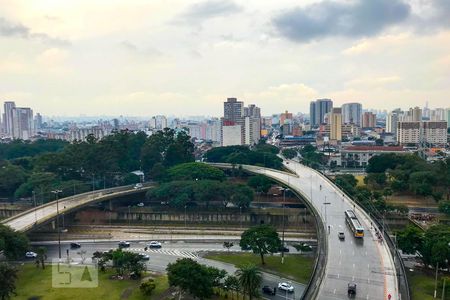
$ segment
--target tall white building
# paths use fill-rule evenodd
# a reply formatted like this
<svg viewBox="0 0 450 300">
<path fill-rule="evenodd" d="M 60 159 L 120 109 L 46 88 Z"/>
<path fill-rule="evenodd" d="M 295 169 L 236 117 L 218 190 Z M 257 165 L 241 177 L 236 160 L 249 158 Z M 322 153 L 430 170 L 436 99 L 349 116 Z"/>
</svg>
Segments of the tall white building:
<svg viewBox="0 0 450 300">
<path fill-rule="evenodd" d="M 222 136 L 221 141 L 222 139 L 221 145 L 224 146 L 242 145 L 243 144 L 241 131 L 242 131 L 242 126 L 240 125 L 227 125 L 223 124 L 222 127 Z"/>
<path fill-rule="evenodd" d="M 167 119 L 165 116 L 159 115 L 151 118 L 149 122 L 149 127 L 152 129 L 163 130 L 163 129 L 168 127 Z"/>
<path fill-rule="evenodd" d="M 34 136 L 34 126 L 33 111 L 29 108 L 24 108 L 16 107 L 12 109 L 12 137 L 15 139 L 20 139 L 27 140 Z"/>
<path fill-rule="evenodd" d="M 15 102 L 11 101 L 8 101 L 4 102 L 4 108 L 3 121 L 4 131 L 6 135 L 12 137 L 13 133 L 13 109 L 16 107 Z"/>
<path fill-rule="evenodd" d="M 421 139 L 423 142 L 431 144 L 444 145 L 447 143 L 447 122 L 445 121 L 426 121 L 421 123 Z"/>
<path fill-rule="evenodd" d="M 362 104 L 358 103 L 347 103 L 342 105 L 342 122 L 345 124 L 357 124 L 355 125 L 361 126 L 362 116 Z"/>
<path fill-rule="evenodd" d="M 417 122 L 407 121 L 401 121 L 397 123 L 397 140 L 401 145 L 412 144 L 418 144 L 420 141 L 420 122 L 416 121 Z"/>
</svg>

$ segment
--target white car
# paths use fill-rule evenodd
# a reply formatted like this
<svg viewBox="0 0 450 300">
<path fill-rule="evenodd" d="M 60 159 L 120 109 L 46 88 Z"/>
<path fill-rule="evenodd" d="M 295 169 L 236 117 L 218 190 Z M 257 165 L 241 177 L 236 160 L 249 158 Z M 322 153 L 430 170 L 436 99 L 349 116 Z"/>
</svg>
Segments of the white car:
<svg viewBox="0 0 450 300">
<path fill-rule="evenodd" d="M 144 203 L 142 202 L 136 205 L 139 207 L 144 207 Z"/>
<path fill-rule="evenodd" d="M 138 184 L 135 184 L 134 189 L 139 189 L 143 187 L 144 186 L 140 183 L 136 183 Z"/>
<path fill-rule="evenodd" d="M 28 252 L 26 252 L 25 256 L 28 258 L 35 258 L 37 257 L 37 253 L 30 251 Z"/>
<path fill-rule="evenodd" d="M 291 285 L 287 283 L 283 282 L 278 284 L 278 289 L 283 290 L 288 292 L 292 292 L 294 291 L 294 287 Z"/>
<path fill-rule="evenodd" d="M 151 248 L 161 248 L 162 246 L 162 244 L 160 242 L 156 241 L 151 241 L 148 243 L 148 247 Z"/>
</svg>

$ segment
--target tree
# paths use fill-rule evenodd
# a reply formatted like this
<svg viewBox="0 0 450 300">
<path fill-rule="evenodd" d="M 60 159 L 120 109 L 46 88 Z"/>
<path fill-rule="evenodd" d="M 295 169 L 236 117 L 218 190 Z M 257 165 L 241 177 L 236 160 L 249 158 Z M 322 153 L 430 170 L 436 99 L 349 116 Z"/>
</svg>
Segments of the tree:
<svg viewBox="0 0 450 300">
<path fill-rule="evenodd" d="M 13 195 L 15 190 L 22 184 L 26 181 L 27 175 L 25 171 L 22 167 L 10 164 L 11 163 L 0 163 L 0 195 L 8 197 Z"/>
<path fill-rule="evenodd" d="M 143 295 L 148 297 L 151 296 L 151 295 L 153 291 L 156 287 L 156 285 L 154 281 L 154 279 L 149 279 L 146 281 L 141 283 L 140 288 L 140 290 Z"/>
<path fill-rule="evenodd" d="M 234 243 L 229 241 L 225 241 L 223 244 L 223 246 L 225 249 L 226 247 L 229 252 L 230 248 L 234 246 Z"/>
<path fill-rule="evenodd" d="M 39 264 L 41 265 L 42 269 L 45 269 L 45 261 L 47 258 L 47 248 L 43 247 L 39 247 L 36 251 L 37 256 L 36 259 L 36 265 L 39 266 Z"/>
<path fill-rule="evenodd" d="M 0 252 L 4 251 L 3 252 L 7 259 L 15 260 L 23 257 L 28 249 L 29 243 L 27 236 L 23 233 L 16 231 L 5 225 L 0 224 Z"/>
<path fill-rule="evenodd" d="M 444 201 L 440 201 L 439 204 L 439 211 L 443 213 L 445 213 L 445 214 L 450 216 L 450 201 L 448 200 Z"/>
<path fill-rule="evenodd" d="M 234 291 L 238 292 L 240 289 L 240 285 L 239 280 L 236 276 L 230 275 L 225 279 L 224 284 L 224 288 L 227 290 L 231 291 L 231 299 L 233 299 Z"/>
<path fill-rule="evenodd" d="M 384 186 L 386 183 L 387 177 L 385 173 L 369 173 L 364 179 L 364 183 L 377 187 Z"/>
<path fill-rule="evenodd" d="M 252 264 L 247 264 L 242 266 L 236 271 L 236 275 L 238 279 L 240 285 L 244 293 L 249 295 L 250 300 L 254 297 L 258 297 L 258 291 L 262 281 L 262 274 L 260 270 L 256 266 Z"/>
<path fill-rule="evenodd" d="M 282 155 L 288 159 L 292 159 L 296 157 L 297 157 L 298 153 L 295 149 L 289 148 L 285 149 L 282 150 Z"/>
<path fill-rule="evenodd" d="M 142 273 L 145 269 L 144 265 L 139 254 L 127 251 L 122 251 L 122 249 L 117 249 L 112 251 L 110 256 L 105 256 L 108 258 L 112 257 L 113 265 L 118 275 L 131 277 L 130 276 L 140 277 Z"/>
<path fill-rule="evenodd" d="M 281 242 L 277 232 L 275 228 L 271 226 L 267 225 L 260 225 L 248 229 L 242 233 L 240 243 L 241 248 L 251 248 L 254 253 L 260 255 L 262 264 L 265 265 L 264 256 L 265 254 L 274 253 L 278 251 L 281 246 Z"/>
<path fill-rule="evenodd" d="M 272 181 L 265 176 L 263 175 L 261 175 L 251 176 L 247 183 L 250 187 L 254 188 L 257 192 L 262 192 L 265 194 L 267 194 L 270 189 L 272 185 Z"/>
<path fill-rule="evenodd" d="M 414 254 L 418 251 L 420 251 L 423 243 L 423 233 L 420 229 L 415 226 L 408 226 L 405 230 L 398 232 L 397 236 L 397 240 L 398 246 L 404 253 L 410 254 Z"/>
<path fill-rule="evenodd" d="M 183 292 L 187 292 L 196 297 L 202 299 L 209 298 L 213 293 L 213 282 L 208 271 L 205 266 L 203 266 L 191 259 L 187 258 L 179 259 L 174 263 L 170 263 L 166 268 L 168 276 L 169 285 L 178 287 L 180 290 L 180 297 Z"/>
<path fill-rule="evenodd" d="M 204 179 L 222 181 L 225 179 L 225 175 L 223 171 L 215 167 L 208 165 L 204 163 L 194 162 L 186 163 L 175 166 L 167 170 L 167 175 L 166 179 L 170 181 L 181 180 L 206 180 Z"/>
<path fill-rule="evenodd" d="M 5 300 L 10 299 L 12 295 L 16 295 L 15 291 L 16 287 L 17 273 L 18 272 L 16 268 L 8 264 L 8 263 L 3 262 L 1 263 L 0 264 L 0 298 L 1 300 Z"/>
</svg>

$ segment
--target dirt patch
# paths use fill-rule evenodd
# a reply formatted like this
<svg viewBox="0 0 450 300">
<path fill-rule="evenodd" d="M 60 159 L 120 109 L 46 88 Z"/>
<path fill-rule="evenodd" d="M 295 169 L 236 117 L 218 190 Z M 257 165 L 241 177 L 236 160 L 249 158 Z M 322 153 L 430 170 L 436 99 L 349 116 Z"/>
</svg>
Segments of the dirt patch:
<svg viewBox="0 0 450 300">
<path fill-rule="evenodd" d="M 131 288 L 127 288 L 121 295 L 120 299 L 128 299 L 129 297 L 132 293 L 133 289 Z"/>
</svg>

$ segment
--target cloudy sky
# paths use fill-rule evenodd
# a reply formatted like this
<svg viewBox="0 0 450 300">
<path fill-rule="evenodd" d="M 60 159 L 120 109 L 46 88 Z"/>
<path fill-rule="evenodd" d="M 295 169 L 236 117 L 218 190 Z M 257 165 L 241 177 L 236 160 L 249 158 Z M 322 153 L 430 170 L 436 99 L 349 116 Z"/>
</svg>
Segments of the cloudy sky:
<svg viewBox="0 0 450 300">
<path fill-rule="evenodd" d="M 260 106 L 264 115 L 284 111 L 308 111 L 310 101 L 317 98 L 332 98 L 337 105 L 352 101 L 362 102 L 366 108 L 391 109 L 396 107 L 423 106 L 428 100 L 430 107 L 450 107 L 450 0 L 247 0 L 243 1 L 219 0 L 193 1 L 171 0 L 73 0 L 0 0 L 0 101 L 13 100 L 20 106 L 30 106 L 46 115 L 64 115 L 68 116 L 104 114 L 111 115 L 148 116 L 156 114 L 179 115 L 221 115 L 224 98 L 233 96 Z"/>
</svg>

